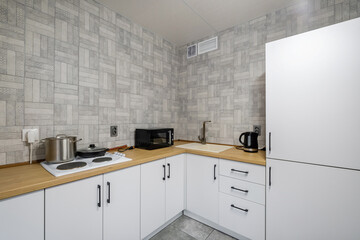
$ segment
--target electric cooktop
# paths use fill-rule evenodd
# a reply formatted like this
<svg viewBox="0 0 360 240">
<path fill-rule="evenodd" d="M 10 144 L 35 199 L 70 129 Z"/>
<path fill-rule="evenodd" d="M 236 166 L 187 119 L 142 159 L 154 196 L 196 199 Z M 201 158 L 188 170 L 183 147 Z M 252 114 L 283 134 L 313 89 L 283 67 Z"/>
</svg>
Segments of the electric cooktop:
<svg viewBox="0 0 360 240">
<path fill-rule="evenodd" d="M 133 160 L 125 157 L 125 154 L 116 152 L 112 154 L 107 152 L 104 156 L 92 158 L 82 158 L 78 157 L 74 160 L 69 162 L 56 164 L 52 163 L 48 163 L 45 161 L 41 162 L 42 167 L 43 167 L 50 173 L 56 177 L 74 173 L 83 171 L 96 168 L 110 165 L 124 162 Z"/>
</svg>

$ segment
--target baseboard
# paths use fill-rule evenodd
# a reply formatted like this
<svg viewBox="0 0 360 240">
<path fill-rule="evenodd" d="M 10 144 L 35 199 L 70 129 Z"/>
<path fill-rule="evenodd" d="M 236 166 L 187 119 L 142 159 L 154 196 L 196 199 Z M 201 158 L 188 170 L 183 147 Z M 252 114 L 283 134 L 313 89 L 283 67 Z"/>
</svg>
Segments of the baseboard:
<svg viewBox="0 0 360 240">
<path fill-rule="evenodd" d="M 210 221 L 187 210 L 184 210 L 184 215 L 185 215 L 196 220 L 213 228 L 217 230 L 233 237 L 240 240 L 250 240 L 250 239 L 243 236 L 230 230 L 219 225 Z"/>
<path fill-rule="evenodd" d="M 151 238 L 161 231 L 162 230 L 173 222 L 177 219 L 183 215 L 183 212 L 181 212 L 176 215 L 176 216 L 172 218 L 164 224 L 154 231 L 144 238 L 143 239 L 143 240 L 147 240 Z"/>
</svg>

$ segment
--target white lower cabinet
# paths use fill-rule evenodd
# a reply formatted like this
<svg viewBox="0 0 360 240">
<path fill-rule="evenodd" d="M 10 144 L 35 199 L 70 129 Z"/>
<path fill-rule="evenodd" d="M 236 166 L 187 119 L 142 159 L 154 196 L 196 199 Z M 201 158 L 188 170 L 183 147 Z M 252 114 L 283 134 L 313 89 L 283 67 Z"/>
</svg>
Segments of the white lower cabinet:
<svg viewBox="0 0 360 240">
<path fill-rule="evenodd" d="M 321 239 L 332 240 L 343 239 L 345 240 L 360 239 L 360 230 L 359 226 L 360 212 L 360 189 L 358 185 L 360 182 L 360 171 L 292 162 L 279 160 L 267 159 L 267 170 L 269 174 L 267 178 L 266 223 L 266 240 L 281 240 L 292 239 L 296 240 L 311 239 Z"/>
<path fill-rule="evenodd" d="M 185 154 L 173 156 L 166 159 L 167 170 L 166 183 L 166 221 L 167 221 L 174 217 L 179 213 L 184 210 L 184 206 L 185 178 Z"/>
<path fill-rule="evenodd" d="M 44 190 L 29 193 L 18 196 L 13 197 L 8 199 L 0 200 L 0 239 L 9 240 L 20 240 L 24 239 L 31 240 L 40 240 L 44 239 Z"/>
<path fill-rule="evenodd" d="M 26 194 L 0 201 L 0 216 L 7 216 L 0 218 L 0 239 L 13 240 L 23 239 L 36 240 L 76 240 L 80 239 L 93 240 L 116 240 L 120 239 L 137 240 L 145 238 L 184 210 L 186 201 L 186 210 L 219 228 L 255 240 L 265 240 L 265 197 L 264 193 L 265 167 L 193 154 L 181 154 L 175 156 L 108 173 Z M 283 213 L 282 209 L 291 197 L 285 194 L 286 198 L 279 198 L 278 192 L 290 192 L 297 179 L 293 181 L 289 174 L 295 178 L 297 171 L 292 172 L 290 168 L 285 171 L 279 167 L 274 162 L 270 162 L 277 174 L 274 178 L 274 189 L 268 189 L 270 208 L 268 212 L 272 221 L 268 235 L 271 239 L 279 233 L 273 231 L 280 221 L 283 226 L 287 226 L 288 221 L 279 220 L 282 215 L 278 216 L 275 212 Z M 288 179 L 283 184 L 279 184 L 281 178 Z M 336 211 L 338 216 L 345 217 L 340 211 Z M 357 172 L 353 180 L 359 180 Z M 357 193 L 355 200 L 350 202 L 359 201 Z M 350 208 L 343 208 L 350 214 Z M 360 216 L 356 211 L 354 218 Z M 343 190 L 344 195 L 351 193 Z M 16 226 L 22 226 L 20 232 Z M 294 211 L 292 206 L 288 212 Z M 297 199 L 304 199 L 303 195 Z M 325 193 L 331 196 L 330 192 Z"/>
<path fill-rule="evenodd" d="M 76 239 L 97 240 L 101 239 L 106 240 L 124 239 L 135 240 L 140 239 L 140 166 L 133 167 L 77 181 L 46 189 L 45 192 L 45 240 L 78 240 Z"/>
<path fill-rule="evenodd" d="M 117 240 L 119 239 L 136 240 L 140 239 L 140 166 L 135 166 L 129 168 L 104 174 L 103 188 L 104 194 L 103 193 L 104 198 L 103 231 L 104 240 Z"/>
<path fill-rule="evenodd" d="M 141 238 L 143 239 L 183 210 L 184 210 L 184 169 L 185 155 L 183 154 L 163 159 L 158 160 L 141 165 Z"/>
<path fill-rule="evenodd" d="M 220 169 L 219 208 L 219 225 L 247 238 L 255 240 L 265 240 L 265 167 L 257 165 L 220 159 Z"/>
<path fill-rule="evenodd" d="M 265 240 L 265 206 L 260 204 L 249 201 L 222 193 L 220 193 L 219 204 L 219 225 L 250 239 L 257 240 Z"/>
<path fill-rule="evenodd" d="M 165 223 L 165 190 L 166 170 L 165 159 L 162 159 L 141 165 L 141 237 L 142 239 L 148 235 L 159 227 Z"/>
<path fill-rule="evenodd" d="M 101 192 L 103 175 L 97 176 L 45 189 L 45 240 L 75 240 L 79 239 L 94 240 L 102 239 L 102 217 L 103 211 L 102 206 L 103 202 L 101 198 Z"/>
<path fill-rule="evenodd" d="M 218 176 L 219 160 L 215 158 L 204 156 L 189 154 L 187 156 L 187 210 L 214 223 L 218 223 L 218 218 L 219 210 L 218 212 L 219 184 Z"/>
</svg>

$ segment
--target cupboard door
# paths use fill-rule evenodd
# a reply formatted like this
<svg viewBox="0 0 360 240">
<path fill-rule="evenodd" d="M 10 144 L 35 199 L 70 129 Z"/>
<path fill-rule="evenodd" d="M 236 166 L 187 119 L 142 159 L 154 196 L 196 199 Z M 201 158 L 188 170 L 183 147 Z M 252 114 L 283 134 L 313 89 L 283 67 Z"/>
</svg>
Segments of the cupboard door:
<svg viewBox="0 0 360 240">
<path fill-rule="evenodd" d="M 267 170 L 268 176 L 267 180 L 266 219 L 266 240 L 275 240 L 290 239 L 294 240 L 313 239 L 325 239 L 329 240 L 346 239 L 358 239 L 360 235 L 359 221 L 360 217 L 360 189 L 357 185 L 360 181 L 360 172 L 351 170 L 283 161 L 267 159 Z M 271 176 L 270 185 L 269 182 Z"/>
<path fill-rule="evenodd" d="M 165 159 L 162 159 L 141 165 L 141 237 L 142 239 L 151 233 L 163 224 L 165 223 L 165 197 L 166 170 Z"/>
<path fill-rule="evenodd" d="M 166 159 L 166 167 L 167 171 L 166 178 L 166 221 L 170 220 L 184 209 L 184 190 L 185 177 L 184 179 L 185 174 L 184 170 L 185 164 L 185 153 L 180 155 L 173 156 Z"/>
<path fill-rule="evenodd" d="M 0 200 L 0 239 L 9 240 L 19 240 L 23 239 L 32 240 L 39 240 L 44 239 L 44 190 L 34 192 L 25 194 L 18 196 L 13 197 L 8 199 Z"/>
<path fill-rule="evenodd" d="M 140 239 L 140 166 L 136 166 L 105 174 L 104 175 L 104 184 L 103 182 L 104 190 L 104 213 L 103 217 L 104 235 L 104 240 L 108 240 L 127 239 L 131 240 Z"/>
<path fill-rule="evenodd" d="M 360 126 L 360 69 L 359 65 L 360 59 L 360 18 L 345 22 L 266 44 L 266 126 L 268 134 L 267 149 L 267 158 L 289 160 L 356 169 L 360 169 L 360 161 L 355 157 L 358 153 Z"/>
<path fill-rule="evenodd" d="M 103 175 L 93 177 L 45 189 L 45 240 L 74 240 L 78 239 L 95 240 L 102 239 L 102 211 L 103 203 L 101 191 Z"/>
<path fill-rule="evenodd" d="M 219 160 L 216 158 L 189 154 L 187 156 L 187 210 L 215 223 L 218 223 L 218 201 L 219 175 L 218 177 Z"/>
</svg>

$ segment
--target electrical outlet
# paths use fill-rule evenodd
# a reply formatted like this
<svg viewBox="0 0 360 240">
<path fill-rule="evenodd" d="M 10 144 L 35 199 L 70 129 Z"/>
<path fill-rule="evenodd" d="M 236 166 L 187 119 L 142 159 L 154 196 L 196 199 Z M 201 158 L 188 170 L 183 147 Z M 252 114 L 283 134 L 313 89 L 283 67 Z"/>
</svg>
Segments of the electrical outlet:
<svg viewBox="0 0 360 240">
<path fill-rule="evenodd" d="M 261 125 L 253 125 L 253 132 L 259 133 L 258 134 L 260 137 L 261 135 Z"/>
<path fill-rule="evenodd" d="M 110 126 L 110 137 L 117 137 L 118 135 L 117 126 Z"/>
<path fill-rule="evenodd" d="M 39 141 L 39 129 L 22 129 L 22 141 L 27 142 L 27 133 L 30 131 L 34 132 L 35 136 L 35 141 Z"/>
</svg>

